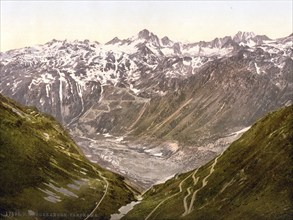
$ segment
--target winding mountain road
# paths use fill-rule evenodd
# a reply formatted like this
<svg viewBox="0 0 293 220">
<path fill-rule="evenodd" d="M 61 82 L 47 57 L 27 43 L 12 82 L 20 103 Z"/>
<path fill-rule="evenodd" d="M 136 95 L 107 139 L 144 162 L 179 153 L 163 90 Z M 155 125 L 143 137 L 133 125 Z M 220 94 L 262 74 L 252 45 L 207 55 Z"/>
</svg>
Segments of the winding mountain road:
<svg viewBox="0 0 293 220">
<path fill-rule="evenodd" d="M 180 182 L 179 187 L 179 192 L 176 193 L 171 196 L 168 197 L 159 203 L 149 214 L 145 219 L 146 220 L 148 220 L 157 209 L 165 202 L 175 196 L 179 194 L 183 191 L 182 187 L 183 183 L 193 174 L 188 175 L 185 179 L 184 179 Z"/>
<path fill-rule="evenodd" d="M 189 208 L 188 210 L 187 198 L 191 195 L 191 187 L 188 187 L 187 190 L 187 195 L 184 197 L 183 202 L 185 211 L 183 211 L 185 212 L 181 215 L 184 216 L 189 213 L 188 212 Z"/>
<path fill-rule="evenodd" d="M 187 192 L 188 194 L 184 197 L 183 202 L 185 211 L 183 211 L 185 212 L 181 215 L 184 216 L 190 213 L 191 207 L 192 207 L 191 204 L 188 208 L 187 199 L 190 196 L 191 192 L 191 188 L 190 186 L 187 190 Z M 193 172 L 192 177 L 194 183 L 193 185 L 195 186 L 197 184 L 199 177 L 195 178 L 195 174 L 197 173 L 198 169 L 197 169 Z M 193 203 L 192 199 L 190 204 L 192 203 L 193 205 Z"/>
<path fill-rule="evenodd" d="M 211 166 L 209 174 L 202 180 L 202 185 L 200 188 L 193 192 L 191 200 L 189 206 L 187 200 L 190 195 L 191 195 L 192 191 L 192 186 L 188 187 L 187 190 L 187 194 L 184 198 L 183 201 L 184 209 L 184 213 L 181 215 L 182 217 L 187 215 L 191 213 L 196 196 L 197 192 L 202 189 L 206 186 L 208 182 L 207 179 L 211 176 L 215 169 L 215 165 L 217 164 L 218 158 L 223 154 L 220 154 L 220 155 L 216 157 L 212 165 Z M 193 181 L 193 186 L 197 185 L 199 178 L 199 177 L 196 178 L 195 176 L 198 171 L 198 169 L 197 168 L 194 172 L 189 175 L 179 183 L 179 191 L 163 200 L 151 211 L 145 219 L 146 220 L 150 219 L 150 218 L 159 207 L 168 200 L 181 193 L 182 193 L 183 189 L 182 187 L 184 182 L 189 178 L 192 177 Z"/>
<path fill-rule="evenodd" d="M 202 181 L 202 187 L 201 187 L 195 191 L 194 192 L 192 196 L 190 204 L 188 210 L 185 209 L 185 212 L 181 215 L 183 216 L 187 215 L 191 213 L 196 196 L 197 192 L 206 186 L 208 182 L 207 180 L 211 175 L 214 171 L 214 168 L 217 163 L 218 159 L 222 154 L 222 152 L 220 155 L 215 158 L 214 162 L 211 166 L 210 172 Z M 199 179 L 199 177 L 195 178 L 195 177 L 193 174 L 194 185 L 194 187 L 197 183 Z M 197 169 L 196 172 L 194 174 L 197 172 Z"/>
</svg>

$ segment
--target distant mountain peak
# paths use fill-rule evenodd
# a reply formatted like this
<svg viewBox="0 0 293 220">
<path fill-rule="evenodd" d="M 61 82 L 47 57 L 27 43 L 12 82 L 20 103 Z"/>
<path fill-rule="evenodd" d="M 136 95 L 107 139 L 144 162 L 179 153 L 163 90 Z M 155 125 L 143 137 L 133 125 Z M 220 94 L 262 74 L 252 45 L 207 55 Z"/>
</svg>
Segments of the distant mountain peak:
<svg viewBox="0 0 293 220">
<path fill-rule="evenodd" d="M 168 45 L 173 42 L 166 36 L 162 38 L 161 41 L 164 46 L 167 45 Z"/>
<path fill-rule="evenodd" d="M 151 35 L 153 35 L 153 33 L 152 33 L 148 30 L 146 29 L 144 29 L 138 33 L 138 37 L 143 39 L 147 39 L 151 37 Z"/>
<path fill-rule="evenodd" d="M 257 44 L 261 44 L 265 41 L 272 40 L 270 38 L 265 35 L 256 35 L 253 39 Z"/>
<path fill-rule="evenodd" d="M 254 32 L 245 32 L 239 31 L 238 33 L 234 35 L 233 40 L 238 43 L 241 42 L 246 42 L 250 39 L 254 38 L 256 36 Z"/>
<path fill-rule="evenodd" d="M 237 31 L 239 32 L 235 35 L 237 35 L 240 36 L 238 35 L 245 37 L 252 37 L 256 36 L 254 32 L 250 32 L 242 31 L 244 32 L 240 31 Z"/>
<path fill-rule="evenodd" d="M 144 29 L 138 33 L 138 39 L 140 39 L 145 40 L 145 41 L 150 43 L 156 46 L 156 47 L 160 47 L 160 42 L 158 36 L 146 29 Z"/>
<path fill-rule="evenodd" d="M 106 43 L 106 45 L 113 44 L 115 44 L 122 41 L 117 37 L 114 37 L 113 39 Z"/>
</svg>

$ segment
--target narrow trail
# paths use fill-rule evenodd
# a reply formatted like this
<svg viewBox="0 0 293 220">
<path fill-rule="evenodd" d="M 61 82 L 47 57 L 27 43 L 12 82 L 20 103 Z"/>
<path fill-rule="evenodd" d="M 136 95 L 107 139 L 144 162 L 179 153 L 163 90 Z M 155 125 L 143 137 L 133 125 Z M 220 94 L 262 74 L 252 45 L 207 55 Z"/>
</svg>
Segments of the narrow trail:
<svg viewBox="0 0 293 220">
<path fill-rule="evenodd" d="M 187 212 L 186 215 L 190 213 L 191 213 L 193 206 L 196 196 L 197 192 L 202 188 L 200 188 L 195 191 L 194 192 L 192 196 L 192 198 Z M 196 184 L 198 182 L 199 178 L 197 178 L 196 180 Z M 194 185 L 196 185 L 195 183 Z"/>
<path fill-rule="evenodd" d="M 100 171 L 97 171 L 99 175 L 104 181 L 106 184 L 105 190 L 103 195 L 95 207 L 91 212 L 84 220 L 86 220 L 90 218 L 95 212 L 98 208 L 100 204 L 101 204 L 107 193 L 109 185 L 109 183 L 106 178 L 102 175 Z"/>
<path fill-rule="evenodd" d="M 207 180 L 211 175 L 214 171 L 215 170 L 214 168 L 217 163 L 218 159 L 223 153 L 220 154 L 220 155 L 215 158 L 214 162 L 211 166 L 210 172 L 202 181 L 202 186 L 193 193 L 189 207 L 187 212 L 186 213 L 186 209 L 182 216 L 186 215 L 191 213 L 196 196 L 197 192 L 202 189 L 207 185 L 208 181 Z M 195 178 L 193 174 L 194 185 L 196 185 L 199 179 L 199 177 Z"/>
<path fill-rule="evenodd" d="M 219 156 L 215 158 L 214 162 L 211 167 L 210 172 L 203 180 L 202 182 L 203 184 L 201 188 L 205 187 L 207 185 L 208 181 L 207 180 L 211 175 L 214 171 L 214 168 L 217 163 L 218 159 L 221 155 L 221 153 Z"/>
<path fill-rule="evenodd" d="M 196 169 L 193 174 L 192 177 L 192 178 L 195 186 L 197 184 L 198 178 L 195 178 L 195 175 L 198 171 L 198 169 Z"/>
<path fill-rule="evenodd" d="M 202 185 L 200 188 L 193 192 L 191 200 L 188 206 L 188 201 L 187 201 L 190 196 L 192 192 L 192 186 L 188 187 L 187 190 L 187 195 L 183 198 L 184 212 L 181 216 L 185 216 L 191 213 L 196 196 L 199 190 L 203 189 L 207 184 L 208 183 L 207 179 L 211 176 L 215 169 L 215 165 L 217 164 L 218 159 L 223 153 L 220 154 L 220 155 L 216 157 L 212 165 L 211 166 L 209 174 L 202 180 Z M 189 175 L 179 183 L 179 192 L 176 193 L 168 197 L 159 203 L 148 215 L 145 219 L 146 220 L 150 219 L 150 218 L 159 207 L 168 200 L 181 193 L 182 193 L 183 189 L 182 187 L 184 182 L 189 178 L 192 177 L 193 182 L 193 186 L 197 185 L 199 178 L 200 177 L 195 177 L 195 176 L 198 171 L 198 169 L 197 168 L 194 172 Z"/>
<path fill-rule="evenodd" d="M 178 187 L 179 187 L 179 192 L 176 193 L 171 196 L 168 197 L 159 203 L 149 214 L 145 219 L 146 220 L 148 220 L 155 211 L 165 202 L 175 196 L 179 194 L 183 191 L 182 186 L 183 184 L 192 174 L 188 175 L 187 177 L 181 181 Z"/>
<path fill-rule="evenodd" d="M 191 194 L 191 187 L 189 187 L 188 186 L 187 191 L 188 194 L 184 197 L 183 202 L 185 211 L 184 212 L 182 215 L 182 216 L 186 216 L 184 215 L 188 214 L 188 208 L 187 199 Z"/>
<path fill-rule="evenodd" d="M 184 212 L 182 215 L 182 217 L 188 214 L 189 214 L 190 206 L 188 208 L 187 199 L 191 194 L 191 187 L 190 187 L 188 188 L 187 189 L 187 194 L 184 198 L 183 200 L 184 208 L 185 211 Z M 195 174 L 197 173 L 198 169 L 197 169 L 193 172 L 192 176 L 193 182 L 194 187 L 197 184 L 199 177 L 195 178 Z"/>
</svg>

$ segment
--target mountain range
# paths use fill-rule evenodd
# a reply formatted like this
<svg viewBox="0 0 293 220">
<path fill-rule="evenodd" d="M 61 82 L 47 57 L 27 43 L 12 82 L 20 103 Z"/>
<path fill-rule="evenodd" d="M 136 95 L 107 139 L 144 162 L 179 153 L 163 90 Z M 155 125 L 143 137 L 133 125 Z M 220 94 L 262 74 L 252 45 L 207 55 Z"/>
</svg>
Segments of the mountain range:
<svg viewBox="0 0 293 220">
<path fill-rule="evenodd" d="M 124 39 L 114 38 L 105 44 L 87 40 L 81 41 L 53 40 L 45 44 L 12 50 L 0 53 L 0 152 L 1 166 L 0 207 L 1 215 L 18 214 L 27 219 L 48 219 L 47 213 L 66 213 L 56 219 L 68 219 L 70 212 L 76 219 L 88 219 L 94 217 L 98 219 L 203 219 L 291 219 L 293 214 L 291 185 L 293 128 L 292 110 L 293 94 L 293 35 L 277 39 L 248 32 L 239 32 L 233 36 L 220 37 L 213 40 L 190 43 L 175 42 L 166 36 L 161 38 L 145 28 L 135 36 Z"/>
<path fill-rule="evenodd" d="M 186 171 L 204 164 L 224 150 L 258 119 L 268 112 L 292 103 L 293 92 L 292 59 L 292 35 L 273 40 L 266 36 L 247 32 L 239 32 L 233 36 L 217 38 L 209 42 L 183 43 L 173 41 L 167 37 L 160 38 L 149 30 L 142 30 L 135 36 L 125 39 L 114 38 L 105 44 L 87 41 L 62 41 L 54 40 L 42 45 L 7 51 L 0 54 L 1 77 L 0 88 L 1 93 L 25 105 L 35 106 L 41 111 L 52 115 L 67 128 L 88 159 L 125 176 L 144 189 L 171 176 L 175 173 Z M 141 158 L 145 160 L 149 166 L 147 170 Z"/>
</svg>

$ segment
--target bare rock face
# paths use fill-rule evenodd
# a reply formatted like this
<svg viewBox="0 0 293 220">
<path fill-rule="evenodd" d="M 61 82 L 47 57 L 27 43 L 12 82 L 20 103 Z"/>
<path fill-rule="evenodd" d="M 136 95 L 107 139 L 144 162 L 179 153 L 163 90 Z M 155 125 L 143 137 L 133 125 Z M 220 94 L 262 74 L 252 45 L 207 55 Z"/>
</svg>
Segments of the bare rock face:
<svg viewBox="0 0 293 220">
<path fill-rule="evenodd" d="M 97 42 L 83 41 L 60 41 L 54 40 L 43 45 L 2 52 L 0 56 L 0 92 L 26 105 L 36 106 L 39 110 L 51 114 L 70 129 L 72 135 L 86 145 L 83 138 L 89 138 L 90 143 L 110 149 L 106 153 L 96 152 L 83 146 L 84 151 L 89 153 L 91 160 L 106 164 L 110 168 L 138 180 L 138 171 L 131 170 L 134 164 L 106 159 L 117 157 L 123 151 L 126 158 L 139 158 L 137 154 L 140 148 L 146 147 L 141 153 L 147 158 L 155 157 L 170 162 L 172 168 L 168 174 L 181 171 L 195 165 L 200 165 L 225 148 L 237 137 L 238 132 L 248 127 L 267 112 L 288 104 L 292 102 L 293 92 L 292 64 L 293 66 L 292 36 L 272 40 L 265 36 L 251 33 L 240 32 L 233 36 L 217 38 L 210 42 L 203 41 L 186 44 L 174 42 L 167 37 L 161 38 L 147 30 L 143 30 L 136 36 L 122 40 L 115 38 L 104 45 Z M 176 151 L 165 151 L 163 146 L 171 141 L 179 146 Z M 129 142 L 120 149 L 115 146 L 116 137 L 122 137 Z M 156 177 L 146 179 L 144 183 L 147 187 L 157 180 L 163 174 L 159 173 Z M 138 147 L 147 140 L 150 146 L 155 146 L 152 155 L 147 150 L 148 146 Z M 105 146 L 95 142 L 106 139 L 112 143 Z"/>
</svg>

